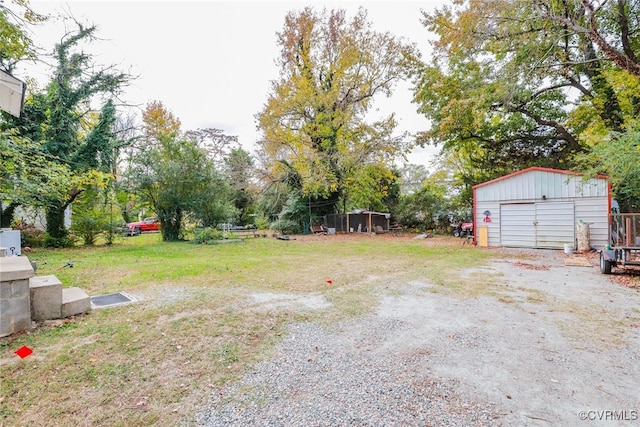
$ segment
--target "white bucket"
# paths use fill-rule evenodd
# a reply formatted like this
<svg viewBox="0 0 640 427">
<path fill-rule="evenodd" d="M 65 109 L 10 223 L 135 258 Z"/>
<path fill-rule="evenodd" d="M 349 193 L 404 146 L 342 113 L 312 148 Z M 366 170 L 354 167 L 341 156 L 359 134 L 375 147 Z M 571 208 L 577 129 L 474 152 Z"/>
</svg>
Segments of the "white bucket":
<svg viewBox="0 0 640 427">
<path fill-rule="evenodd" d="M 564 253 L 567 254 L 572 254 L 574 250 L 573 244 L 564 244 Z"/>
</svg>

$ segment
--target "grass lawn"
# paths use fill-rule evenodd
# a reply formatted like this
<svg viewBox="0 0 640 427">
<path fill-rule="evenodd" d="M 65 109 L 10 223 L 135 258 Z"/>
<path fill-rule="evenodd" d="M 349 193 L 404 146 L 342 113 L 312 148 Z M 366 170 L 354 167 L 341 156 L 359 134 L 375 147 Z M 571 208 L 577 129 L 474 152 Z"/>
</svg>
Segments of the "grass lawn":
<svg viewBox="0 0 640 427">
<path fill-rule="evenodd" d="M 465 276 L 464 269 L 484 264 L 493 254 L 448 236 L 414 240 L 411 236 L 299 236 L 290 241 L 265 238 L 248 239 L 243 242 L 212 245 L 195 245 L 188 242 L 163 243 L 158 233 L 127 238 L 113 245 L 63 250 L 37 250 L 28 255 L 37 265 L 37 275 L 55 274 L 66 287 L 79 286 L 92 296 L 125 290 L 140 301 L 124 306 L 94 310 L 86 315 L 38 325 L 35 330 L 0 339 L 0 425 L 76 426 L 85 424 L 119 426 L 178 425 L 189 420 L 199 404 L 223 385 L 238 378 L 248 368 L 265 357 L 291 322 L 308 321 L 329 325 L 349 317 L 366 315 L 376 309 L 380 292 L 402 292 L 402 286 L 413 280 L 432 281 L 444 292 L 477 294 L 477 285 Z M 25 344 L 35 352 L 23 360 L 13 353 Z M 311 298 L 325 303 L 317 307 L 293 303 Z"/>
</svg>

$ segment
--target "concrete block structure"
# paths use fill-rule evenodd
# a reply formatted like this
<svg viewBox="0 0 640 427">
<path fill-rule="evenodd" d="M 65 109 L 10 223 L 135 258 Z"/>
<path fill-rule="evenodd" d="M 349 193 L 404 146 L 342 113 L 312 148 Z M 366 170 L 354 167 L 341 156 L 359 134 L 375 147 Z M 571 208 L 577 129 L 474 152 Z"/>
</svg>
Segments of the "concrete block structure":
<svg viewBox="0 0 640 427">
<path fill-rule="evenodd" d="M 31 310 L 29 284 L 29 280 L 35 273 L 31 264 L 27 257 L 14 256 L 12 257 L 0 257 L 0 337 L 7 336 L 27 329 L 31 327 Z"/>
<path fill-rule="evenodd" d="M 91 300 L 84 290 L 76 287 L 63 289 L 60 281 L 53 275 L 36 277 L 32 263 L 24 256 L 11 256 L 7 257 L 0 257 L 0 338 L 28 329 L 32 327 L 32 321 L 41 321 L 69 317 L 91 311 Z"/>
</svg>

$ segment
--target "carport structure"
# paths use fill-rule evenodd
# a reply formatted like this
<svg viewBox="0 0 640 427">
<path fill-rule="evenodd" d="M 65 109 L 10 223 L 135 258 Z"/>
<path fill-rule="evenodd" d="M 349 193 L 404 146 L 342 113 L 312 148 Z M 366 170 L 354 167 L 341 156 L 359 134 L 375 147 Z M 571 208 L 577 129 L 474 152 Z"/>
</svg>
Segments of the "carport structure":
<svg viewBox="0 0 640 427">
<path fill-rule="evenodd" d="M 604 176 L 588 177 L 576 172 L 538 167 L 532 167 L 477 185 L 473 187 L 473 212 L 475 227 L 475 238 L 478 245 L 496 247 L 500 246 L 511 247 L 560 249 L 569 244 L 576 248 L 576 225 L 588 227 L 590 243 L 591 247 L 602 248 L 608 243 L 608 220 L 611 209 L 610 185 Z"/>
</svg>

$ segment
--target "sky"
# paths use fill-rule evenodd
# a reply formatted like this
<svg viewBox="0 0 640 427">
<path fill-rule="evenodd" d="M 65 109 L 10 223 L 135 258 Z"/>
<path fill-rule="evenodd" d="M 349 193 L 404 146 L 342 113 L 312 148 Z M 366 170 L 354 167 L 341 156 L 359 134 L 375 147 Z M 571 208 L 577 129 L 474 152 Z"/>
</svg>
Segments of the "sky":
<svg viewBox="0 0 640 427">
<path fill-rule="evenodd" d="M 47 0 L 31 0 L 31 6 L 36 12 L 55 15 L 72 15 L 80 23 L 97 25 L 99 40 L 85 47 L 97 63 L 116 67 L 137 77 L 127 88 L 121 99 L 131 105 L 135 105 L 138 117 L 148 102 L 159 101 L 181 121 L 183 130 L 217 128 L 229 135 L 237 135 L 241 145 L 252 153 L 260 134 L 256 127 L 255 115 L 261 110 L 268 97 L 271 82 L 279 76 L 275 63 L 279 52 L 275 33 L 281 31 L 288 12 L 311 6 L 317 9 L 344 9 L 351 18 L 359 7 L 366 9 L 374 30 L 391 33 L 417 45 L 424 59 L 428 61 L 431 36 L 421 23 L 421 10 L 430 11 L 446 2 L 442 0 L 404 1 L 347 1 L 335 2 L 295 0 L 285 1 L 254 0 L 218 1 L 211 0 L 189 1 L 106 1 L 88 0 L 63 2 Z M 425 117 L 416 113 L 417 106 L 411 102 L 412 96 L 409 82 L 399 84 L 391 98 L 379 97 L 370 116 L 375 119 L 394 112 L 399 123 L 397 134 L 405 132 L 413 133 L 428 129 L 429 123 Z M 65 33 L 75 27 L 60 20 L 48 23 L 33 31 L 32 38 L 48 54 Z M 433 147 L 415 149 L 409 156 L 408 162 L 428 166 L 436 151 Z M 34 76 L 34 70 L 28 69 L 25 73 Z M 49 77 L 41 74 L 44 84 Z"/>
</svg>

